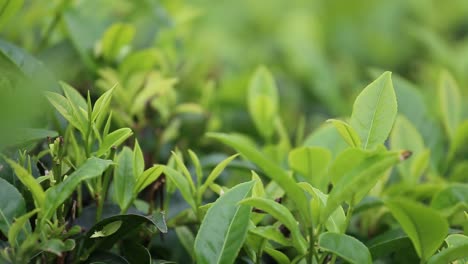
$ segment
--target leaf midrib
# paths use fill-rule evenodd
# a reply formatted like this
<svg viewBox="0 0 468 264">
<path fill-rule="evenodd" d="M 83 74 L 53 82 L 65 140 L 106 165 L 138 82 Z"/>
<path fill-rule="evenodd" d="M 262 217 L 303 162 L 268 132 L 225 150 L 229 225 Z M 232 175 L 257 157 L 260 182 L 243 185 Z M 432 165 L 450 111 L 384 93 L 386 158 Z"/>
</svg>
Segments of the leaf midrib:
<svg viewBox="0 0 468 264">
<path fill-rule="evenodd" d="M 369 141 L 370 136 L 373 129 L 375 117 L 377 110 L 378 107 L 382 96 L 383 90 L 385 89 L 386 83 L 384 83 L 380 86 L 383 87 L 380 89 L 374 111 L 372 115 L 371 123 L 369 129 L 366 139 L 365 146 L 364 144 L 364 149 L 368 149 L 367 148 Z"/>
</svg>

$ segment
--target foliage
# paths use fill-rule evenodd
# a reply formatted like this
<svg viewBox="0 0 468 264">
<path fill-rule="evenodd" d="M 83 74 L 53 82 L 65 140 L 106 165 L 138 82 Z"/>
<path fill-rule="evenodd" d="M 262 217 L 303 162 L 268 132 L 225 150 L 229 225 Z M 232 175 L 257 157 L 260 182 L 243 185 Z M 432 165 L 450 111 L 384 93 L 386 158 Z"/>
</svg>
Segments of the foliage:
<svg viewBox="0 0 468 264">
<path fill-rule="evenodd" d="M 461 0 L 442 4 L 437 1 L 316 1 L 243 0 L 235 1 L 164 0 L 160 1 L 88 0 L 27 1 L 0 0 L 0 123 L 0 263 L 332 263 L 468 263 L 468 130 L 466 42 L 468 4 Z"/>
</svg>

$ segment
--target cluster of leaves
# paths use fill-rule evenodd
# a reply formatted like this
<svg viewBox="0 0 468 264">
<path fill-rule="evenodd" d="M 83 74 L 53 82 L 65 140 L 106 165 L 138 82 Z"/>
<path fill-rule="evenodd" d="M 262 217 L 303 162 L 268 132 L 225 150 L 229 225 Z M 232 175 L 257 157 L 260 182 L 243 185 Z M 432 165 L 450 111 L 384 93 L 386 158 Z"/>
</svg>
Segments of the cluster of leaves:
<svg viewBox="0 0 468 264">
<path fill-rule="evenodd" d="M 223 1 L 207 4 L 191 1 L 66 0 L 47 2 L 42 1 L 0 0 L 0 26 L 7 41 L 0 40 L 0 119 L 2 123 L 0 177 L 0 263 L 165 263 L 169 261 L 208 263 L 373 263 L 433 263 L 468 262 L 468 112 L 466 106 L 465 46 L 462 41 L 440 38 L 440 34 L 459 34 L 463 12 L 448 12 L 467 9 L 466 1 L 454 1 L 444 7 L 453 19 L 448 22 L 444 13 L 417 0 L 340 3 L 332 1 Z M 415 75 L 404 74 L 417 82 L 410 82 L 400 76 L 374 69 L 369 72 L 376 79 L 361 91 L 351 87 L 362 87 L 365 65 L 373 64 L 406 73 L 420 47 L 427 48 Z M 379 30 L 361 30 L 372 19 L 378 20 Z M 226 35 L 226 27 L 219 27 L 219 16 L 236 30 Z M 268 27 L 279 17 L 284 17 L 284 26 Z M 402 51 L 392 42 L 397 36 L 407 49 Z M 265 65 L 251 71 L 260 62 L 271 64 L 275 77 Z M 402 28 L 410 28 L 410 34 L 401 36 Z M 251 28 L 252 36 L 244 34 L 242 28 Z M 315 10 L 308 15 L 302 10 Z"/>
</svg>

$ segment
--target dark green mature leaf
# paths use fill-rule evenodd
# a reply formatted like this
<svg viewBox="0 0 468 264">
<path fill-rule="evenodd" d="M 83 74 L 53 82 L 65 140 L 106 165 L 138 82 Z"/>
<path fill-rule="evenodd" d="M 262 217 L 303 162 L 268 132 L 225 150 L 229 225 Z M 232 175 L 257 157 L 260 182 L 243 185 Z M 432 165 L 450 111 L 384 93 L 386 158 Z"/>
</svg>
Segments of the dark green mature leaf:
<svg viewBox="0 0 468 264">
<path fill-rule="evenodd" d="M 318 244 L 320 248 L 324 250 L 332 253 L 342 258 L 348 262 L 356 264 L 372 263 L 371 255 L 367 247 L 361 242 L 355 238 L 344 234 L 340 234 L 327 232 L 320 235 Z"/>
<path fill-rule="evenodd" d="M 132 242 L 125 242 L 122 247 L 122 251 L 123 255 L 127 261 L 131 264 L 151 264 L 152 262 L 151 255 L 147 248 L 146 248 L 142 245 Z"/>
<path fill-rule="evenodd" d="M 399 198 L 385 201 L 387 207 L 388 207 L 403 229 L 409 236 L 418 254 L 423 260 L 427 260 L 441 245 L 448 232 L 449 227 L 447 221 L 437 211 L 410 200 Z"/>
<path fill-rule="evenodd" d="M 131 203 L 133 196 L 133 191 L 136 181 L 136 177 L 132 174 L 134 173 L 133 164 L 133 153 L 131 149 L 125 146 L 118 156 L 117 160 L 117 164 L 114 172 L 114 195 L 117 202 L 122 210 L 128 207 L 129 203 Z"/>
<path fill-rule="evenodd" d="M 400 250 L 406 250 L 411 246 L 411 242 L 409 238 L 402 229 L 393 229 L 379 235 L 368 242 L 367 245 L 371 253 L 373 258 L 378 258 L 386 255 L 392 252 L 397 252 Z"/>
<path fill-rule="evenodd" d="M 62 204 L 70 197 L 75 190 L 79 183 L 85 180 L 91 179 L 99 176 L 112 164 L 112 160 L 105 160 L 93 157 L 91 157 L 74 172 L 70 175 L 62 182 L 48 189 L 45 194 L 45 203 L 43 209 L 40 213 L 42 217 L 42 221 L 46 221 L 50 219 L 58 208 Z"/>
<path fill-rule="evenodd" d="M 88 258 L 84 263 L 85 264 L 105 264 L 109 263 L 118 264 L 131 264 L 131 263 L 121 256 L 118 255 L 110 252 L 98 251 L 97 251 Z"/>
<path fill-rule="evenodd" d="M 274 121 L 277 115 L 278 109 L 278 92 L 273 77 L 266 67 L 261 66 L 256 71 L 250 80 L 247 99 L 248 101 L 249 112 L 259 133 L 267 139 L 270 139 L 273 134 L 275 129 L 274 125 Z"/>
<path fill-rule="evenodd" d="M 96 154 L 96 156 L 101 156 L 103 155 L 113 147 L 116 147 L 123 143 L 124 141 L 130 137 L 133 133 L 130 128 L 121 128 L 112 132 L 104 137 L 102 144 L 101 144 L 99 149 Z"/>
<path fill-rule="evenodd" d="M 283 246 L 292 246 L 292 241 L 284 236 L 281 232 L 278 227 L 270 225 L 268 226 L 260 226 L 250 229 L 249 232 L 256 235 L 261 237 L 275 242 Z"/>
<path fill-rule="evenodd" d="M 42 208 L 44 204 L 45 198 L 46 200 L 46 195 L 43 190 L 41 186 L 29 172 L 24 168 L 14 161 L 4 157 L 4 158 L 7 162 L 12 168 L 20 181 L 30 190 L 38 208 Z"/>
<path fill-rule="evenodd" d="M 14 219 L 26 213 L 26 205 L 24 200 L 22 196 L 15 187 L 5 180 L 0 177 L 0 229 L 3 234 L 7 234 Z"/>
<path fill-rule="evenodd" d="M 330 119 L 326 122 L 331 122 L 335 127 L 342 137 L 350 147 L 358 148 L 361 147 L 362 142 L 357 133 L 350 125 L 343 121 L 334 119 Z"/>
<path fill-rule="evenodd" d="M 255 181 L 245 182 L 234 187 L 219 198 L 208 211 L 201 225 L 195 240 L 195 252 L 198 263 L 233 263 L 247 235 L 249 218 L 250 218 L 251 206 L 239 205 L 239 202 L 249 196 Z"/>
<path fill-rule="evenodd" d="M 439 99 L 440 111 L 445 129 L 447 133 L 452 138 L 461 120 L 461 97 L 459 89 L 456 82 L 449 72 L 443 71 L 440 76 L 439 83 Z"/>
<path fill-rule="evenodd" d="M 186 226 L 179 226 L 175 228 L 175 230 L 176 234 L 180 242 L 184 248 L 191 257 L 194 262 L 195 260 L 195 255 L 194 248 L 195 238 L 191 230 Z"/>
<path fill-rule="evenodd" d="M 442 250 L 430 258 L 427 263 L 430 264 L 442 264 L 451 263 L 456 260 L 460 260 L 459 264 L 468 262 L 468 236 L 463 235 L 459 234 L 453 234 L 446 237 L 446 242 L 448 247 Z"/>
<path fill-rule="evenodd" d="M 148 224 L 153 226 L 157 226 L 152 219 L 141 215 L 131 214 L 125 215 L 118 215 L 114 216 L 104 219 L 97 223 L 91 228 L 88 231 L 85 235 L 85 239 L 83 243 L 82 251 L 88 249 L 96 244 L 97 249 L 104 250 L 110 249 L 117 241 L 124 239 L 143 224 Z M 121 221 L 121 224 L 117 231 L 108 236 L 96 238 L 92 238 L 93 234 L 97 232 L 101 231 L 109 224 L 117 221 Z"/>
<path fill-rule="evenodd" d="M 269 177 L 285 190 L 288 196 L 294 201 L 300 212 L 304 221 L 311 223 L 307 220 L 311 219 L 309 205 L 305 194 L 292 178 L 277 164 L 265 157 L 253 147 L 245 144 L 241 137 L 234 135 L 230 135 L 218 133 L 209 133 L 208 136 L 216 139 L 232 147 L 260 167 L 266 174 Z"/>
<path fill-rule="evenodd" d="M 0 27 L 1 27 L 20 10 L 23 5 L 24 1 L 25 0 L 1 0 L 0 3 Z"/>
<path fill-rule="evenodd" d="M 379 145 L 384 143 L 390 132 L 397 114 L 397 104 L 396 97 L 391 78 L 391 72 L 385 72 L 378 78 L 364 89 L 356 99 L 354 103 L 350 124 L 355 129 L 362 141 L 362 148 L 367 149 L 372 149 Z"/>
<path fill-rule="evenodd" d="M 319 147 L 300 147 L 292 150 L 289 154 L 288 159 L 290 167 L 297 172 L 303 175 L 307 180 L 311 184 L 321 189 L 325 189 L 328 182 L 328 180 L 326 176 L 328 167 L 331 160 L 331 153 L 327 149 Z"/>
<path fill-rule="evenodd" d="M 282 223 L 290 230 L 294 245 L 298 251 L 303 254 L 307 251 L 307 244 L 305 239 L 302 235 L 298 224 L 296 220 L 292 214 L 285 206 L 278 203 L 272 200 L 267 199 L 263 198 L 253 197 L 255 198 L 248 198 L 242 201 L 241 204 L 249 205 L 256 208 L 266 212 L 276 219 Z"/>
</svg>

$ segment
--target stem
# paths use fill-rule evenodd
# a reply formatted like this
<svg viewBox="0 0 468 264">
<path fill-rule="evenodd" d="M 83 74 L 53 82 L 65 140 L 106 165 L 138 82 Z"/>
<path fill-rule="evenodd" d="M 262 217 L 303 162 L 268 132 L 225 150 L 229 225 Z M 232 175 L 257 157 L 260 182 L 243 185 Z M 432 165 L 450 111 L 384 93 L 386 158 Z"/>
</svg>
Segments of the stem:
<svg viewBox="0 0 468 264">
<path fill-rule="evenodd" d="M 307 261 L 308 264 L 312 264 L 313 262 L 313 261 L 314 256 L 317 262 L 319 261 L 317 254 L 315 250 L 315 242 L 314 229 L 315 228 L 311 227 L 309 229 L 309 252 L 308 256 Z"/>
<path fill-rule="evenodd" d="M 348 228 L 350 223 L 354 208 L 354 195 L 351 199 L 347 212 L 346 216 L 345 227 L 345 231 Z"/>
</svg>

